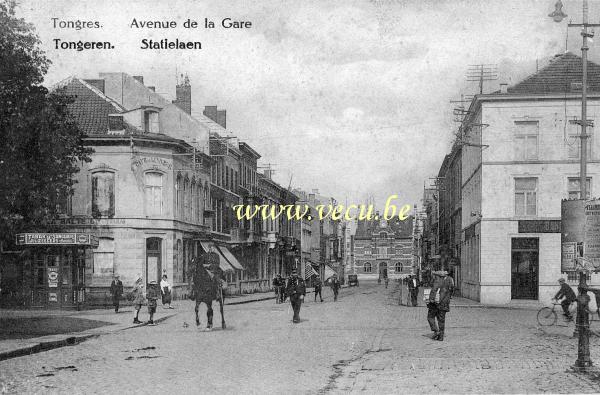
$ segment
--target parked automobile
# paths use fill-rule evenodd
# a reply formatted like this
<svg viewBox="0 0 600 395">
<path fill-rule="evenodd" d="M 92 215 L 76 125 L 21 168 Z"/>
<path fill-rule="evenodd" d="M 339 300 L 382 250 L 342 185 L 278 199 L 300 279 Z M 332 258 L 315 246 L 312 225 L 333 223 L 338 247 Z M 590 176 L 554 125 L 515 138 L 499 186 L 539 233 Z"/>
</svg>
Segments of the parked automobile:
<svg viewBox="0 0 600 395">
<path fill-rule="evenodd" d="M 348 277 L 348 285 L 351 286 L 359 286 L 358 276 L 355 274 L 349 274 Z"/>
</svg>

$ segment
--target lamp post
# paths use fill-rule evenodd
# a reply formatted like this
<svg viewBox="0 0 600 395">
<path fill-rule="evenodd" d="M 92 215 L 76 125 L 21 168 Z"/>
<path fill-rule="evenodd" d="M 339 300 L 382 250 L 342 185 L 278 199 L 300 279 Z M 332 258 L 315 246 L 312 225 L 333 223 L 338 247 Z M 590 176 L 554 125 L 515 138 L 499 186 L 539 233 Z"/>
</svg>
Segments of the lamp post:
<svg viewBox="0 0 600 395">
<path fill-rule="evenodd" d="M 588 0 L 583 0 L 582 15 L 582 23 L 579 24 L 569 23 L 568 27 L 582 27 L 581 34 L 583 41 L 581 49 L 582 53 L 582 93 L 581 120 L 576 123 L 581 124 L 580 145 L 580 199 L 586 200 L 587 196 L 587 185 L 586 181 L 587 177 L 587 141 L 588 137 L 587 130 L 587 126 L 591 126 L 587 118 L 587 66 L 588 38 L 593 37 L 593 33 L 587 31 L 589 27 L 600 26 L 600 24 L 592 24 L 588 23 Z M 581 271 L 579 281 L 576 326 L 574 335 L 578 334 L 578 358 L 575 363 L 575 368 L 580 369 L 588 368 L 592 366 L 589 349 L 589 316 L 587 308 L 590 299 L 586 292 L 587 287 L 586 280 L 587 275 L 585 271 Z M 562 10 L 563 5 L 561 0 L 558 0 L 555 5 L 555 10 L 549 15 L 556 22 L 560 22 L 567 16 Z"/>
</svg>

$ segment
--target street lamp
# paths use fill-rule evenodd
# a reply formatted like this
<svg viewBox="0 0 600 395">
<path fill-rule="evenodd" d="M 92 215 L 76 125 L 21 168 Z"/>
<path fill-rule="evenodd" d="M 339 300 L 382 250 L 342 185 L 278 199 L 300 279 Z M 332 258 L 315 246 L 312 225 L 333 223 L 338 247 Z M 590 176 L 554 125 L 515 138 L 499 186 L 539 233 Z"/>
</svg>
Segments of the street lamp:
<svg viewBox="0 0 600 395">
<path fill-rule="evenodd" d="M 582 54 L 582 96 L 581 119 L 578 123 L 581 125 L 580 166 L 580 199 L 586 199 L 587 195 L 586 173 L 587 171 L 587 143 L 588 135 L 586 130 L 587 126 L 591 126 L 591 122 L 587 118 L 587 66 L 588 38 L 593 37 L 593 32 L 588 32 L 588 27 L 595 27 L 600 26 L 600 24 L 592 24 L 588 23 L 588 0 L 583 0 L 583 16 L 581 24 L 568 23 L 568 27 L 582 27 L 581 35 L 583 39 L 583 43 L 581 48 Z M 578 358 L 575 363 L 575 368 L 580 369 L 585 369 L 592 366 L 589 349 L 589 316 L 587 308 L 590 299 L 586 290 L 587 286 L 586 281 L 587 274 L 582 269 L 579 280 L 576 327 L 574 335 L 578 333 Z M 563 3 L 559 0 L 555 4 L 555 11 L 548 15 L 556 22 L 561 22 L 567 15 L 562 11 Z"/>
</svg>

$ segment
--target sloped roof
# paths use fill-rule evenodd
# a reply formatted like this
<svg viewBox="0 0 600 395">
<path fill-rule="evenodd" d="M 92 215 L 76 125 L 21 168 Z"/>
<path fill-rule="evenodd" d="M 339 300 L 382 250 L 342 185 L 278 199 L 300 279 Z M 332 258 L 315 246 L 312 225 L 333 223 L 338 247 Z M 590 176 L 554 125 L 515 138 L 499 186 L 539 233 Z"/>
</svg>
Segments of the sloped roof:
<svg viewBox="0 0 600 395">
<path fill-rule="evenodd" d="M 507 88 L 508 94 L 540 94 L 580 92 L 582 79 L 582 58 L 568 51 L 567 53 L 556 55 L 548 65 L 515 85 Z M 600 65 L 589 61 L 587 63 L 588 87 L 588 91 L 593 92 L 600 92 Z M 579 83 L 579 91 L 572 89 L 572 83 Z"/>
<path fill-rule="evenodd" d="M 104 95 L 96 88 L 77 78 L 73 77 L 57 85 L 56 89 L 61 90 L 64 94 L 73 98 L 73 102 L 68 104 L 68 110 L 73 117 L 80 128 L 86 135 L 97 134 L 107 134 L 109 128 L 108 121 L 108 114 L 124 113 L 125 109 L 113 100 Z M 126 132 L 131 133 L 139 132 L 136 128 L 124 122 Z"/>
</svg>

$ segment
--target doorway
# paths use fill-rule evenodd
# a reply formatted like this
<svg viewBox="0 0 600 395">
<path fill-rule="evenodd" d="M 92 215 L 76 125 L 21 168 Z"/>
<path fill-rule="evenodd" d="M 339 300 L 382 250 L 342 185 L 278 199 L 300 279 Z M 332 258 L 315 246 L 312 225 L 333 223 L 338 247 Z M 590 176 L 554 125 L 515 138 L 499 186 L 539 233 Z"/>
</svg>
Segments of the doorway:
<svg viewBox="0 0 600 395">
<path fill-rule="evenodd" d="M 538 300 L 539 257 L 539 238 L 512 238 L 511 247 L 511 299 L 519 299 Z"/>
<path fill-rule="evenodd" d="M 156 280 L 159 284 L 161 280 L 162 270 L 162 265 L 161 261 L 162 251 L 162 238 L 152 237 L 147 239 L 146 244 L 146 280 L 148 284 L 151 280 Z"/>
</svg>

